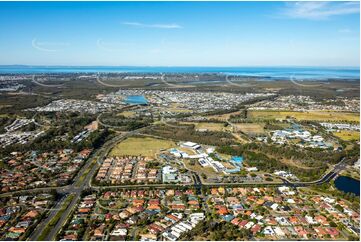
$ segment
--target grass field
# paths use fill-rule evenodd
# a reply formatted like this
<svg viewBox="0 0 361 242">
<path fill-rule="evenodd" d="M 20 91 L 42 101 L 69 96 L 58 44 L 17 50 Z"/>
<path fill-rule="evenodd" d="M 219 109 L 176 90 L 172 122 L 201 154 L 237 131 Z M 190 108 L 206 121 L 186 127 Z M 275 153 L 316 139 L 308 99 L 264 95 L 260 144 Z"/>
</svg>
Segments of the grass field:
<svg viewBox="0 0 361 242">
<path fill-rule="evenodd" d="M 165 111 L 177 113 L 188 113 L 192 112 L 192 110 L 180 108 L 167 108 L 163 110 Z"/>
<path fill-rule="evenodd" d="M 195 125 L 195 128 L 196 130 L 201 129 L 207 129 L 209 131 L 223 131 L 230 128 L 224 127 L 224 123 L 220 123 L 204 122 L 182 122 L 182 124 L 191 124 Z"/>
<path fill-rule="evenodd" d="M 241 113 L 241 111 L 235 111 L 237 112 L 226 113 L 228 114 L 215 115 L 205 116 L 206 118 L 211 119 L 216 119 L 221 121 L 225 121 L 230 118 L 231 115 L 237 115 Z"/>
<path fill-rule="evenodd" d="M 208 166 L 209 167 L 202 167 L 196 160 L 194 165 L 189 164 L 192 162 L 189 160 L 185 159 L 184 162 L 186 168 L 193 171 L 198 172 L 196 173 L 200 174 L 204 173 L 207 177 L 208 178 L 210 178 L 219 176 L 219 174 L 215 172 L 212 168 Z"/>
<path fill-rule="evenodd" d="M 125 117 L 131 117 L 129 118 L 135 117 L 135 112 L 131 111 L 124 111 L 118 114 L 120 116 L 121 115 Z"/>
<path fill-rule="evenodd" d="M 168 149 L 176 146 L 175 142 L 168 140 L 164 140 L 147 137 L 142 138 L 138 137 L 130 137 L 114 146 L 110 153 L 110 156 L 119 156 L 130 155 L 135 156 L 139 155 L 143 156 L 152 157 L 154 158 L 154 155 L 162 149 Z"/>
<path fill-rule="evenodd" d="M 232 156 L 227 154 L 219 153 L 217 154 L 219 155 L 221 159 L 226 160 L 230 160 Z"/>
<path fill-rule="evenodd" d="M 188 113 L 193 112 L 192 110 L 185 108 L 180 105 L 176 103 L 172 103 L 169 107 L 163 108 L 162 107 L 162 111 L 172 112 L 177 113 Z"/>
<path fill-rule="evenodd" d="M 357 131 L 353 131 L 343 130 L 339 132 L 335 132 L 332 134 L 338 137 L 343 140 L 347 141 L 354 140 L 360 140 L 360 133 Z"/>
<path fill-rule="evenodd" d="M 324 111 L 297 112 L 295 111 L 265 111 L 253 110 L 248 112 L 249 118 L 260 119 L 286 119 L 287 116 L 292 117 L 298 120 L 306 120 L 329 121 L 353 121 L 360 122 L 359 114 L 357 113 L 342 112 Z"/>
<path fill-rule="evenodd" d="M 238 123 L 240 124 L 235 124 L 235 126 L 237 130 L 247 134 L 247 135 L 252 134 L 263 134 L 264 132 L 264 126 L 263 124 L 253 123 Z"/>
<path fill-rule="evenodd" d="M 224 127 L 224 124 L 222 123 L 205 123 L 201 122 L 203 123 L 196 123 L 198 124 L 194 127 L 197 129 L 206 129 L 210 131 L 222 131 L 226 129 L 228 128 Z"/>
</svg>

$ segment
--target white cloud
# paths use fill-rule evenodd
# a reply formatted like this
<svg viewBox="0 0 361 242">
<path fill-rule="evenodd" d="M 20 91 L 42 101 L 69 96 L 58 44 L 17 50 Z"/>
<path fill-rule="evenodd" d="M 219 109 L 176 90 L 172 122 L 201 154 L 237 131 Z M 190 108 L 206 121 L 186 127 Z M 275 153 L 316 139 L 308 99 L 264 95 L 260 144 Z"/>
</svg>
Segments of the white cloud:
<svg viewBox="0 0 361 242">
<path fill-rule="evenodd" d="M 178 29 L 183 28 L 183 27 L 177 24 L 146 24 L 138 22 L 124 22 L 121 24 L 125 25 L 137 27 L 146 28 L 151 28 L 168 29 Z"/>
<path fill-rule="evenodd" d="M 360 6 L 358 2 L 288 2 L 282 12 L 282 15 L 292 18 L 296 18 L 316 20 L 322 20 L 327 19 L 333 16 L 359 13 Z"/>
</svg>

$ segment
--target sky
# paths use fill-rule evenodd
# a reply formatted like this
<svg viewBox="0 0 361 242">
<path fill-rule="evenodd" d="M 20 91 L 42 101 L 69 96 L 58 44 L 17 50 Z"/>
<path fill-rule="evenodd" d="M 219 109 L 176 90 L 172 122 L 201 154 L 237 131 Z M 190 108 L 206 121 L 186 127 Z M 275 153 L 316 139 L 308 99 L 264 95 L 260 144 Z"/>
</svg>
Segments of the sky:
<svg viewBox="0 0 361 242">
<path fill-rule="evenodd" d="M 87 66 L 91 65 L 116 66 L 360 66 L 360 15 L 358 2 L 0 2 L 0 65 L 22 64 L 27 65 L 46 65 Z"/>
</svg>

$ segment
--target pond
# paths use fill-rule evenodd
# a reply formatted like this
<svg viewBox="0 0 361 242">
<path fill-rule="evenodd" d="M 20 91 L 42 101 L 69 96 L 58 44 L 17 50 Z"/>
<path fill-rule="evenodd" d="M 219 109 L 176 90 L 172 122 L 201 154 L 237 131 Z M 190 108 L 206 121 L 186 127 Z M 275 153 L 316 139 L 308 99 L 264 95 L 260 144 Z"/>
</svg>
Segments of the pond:
<svg viewBox="0 0 361 242">
<path fill-rule="evenodd" d="M 148 101 L 144 96 L 140 95 L 135 95 L 131 96 L 127 96 L 125 100 L 124 101 L 125 103 L 130 104 L 137 104 L 144 105 L 148 104 Z"/>
<path fill-rule="evenodd" d="M 356 195 L 356 196 L 360 196 L 360 181 L 346 176 L 339 176 L 335 181 L 335 185 L 338 190 L 348 193 L 352 193 Z"/>
</svg>

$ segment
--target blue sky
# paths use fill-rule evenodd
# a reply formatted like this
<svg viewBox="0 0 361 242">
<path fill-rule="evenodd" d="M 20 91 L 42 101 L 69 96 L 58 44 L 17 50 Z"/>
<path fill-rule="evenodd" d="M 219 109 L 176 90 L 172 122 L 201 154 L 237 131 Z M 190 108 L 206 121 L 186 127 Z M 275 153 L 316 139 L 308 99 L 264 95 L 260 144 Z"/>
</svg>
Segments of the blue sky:
<svg viewBox="0 0 361 242">
<path fill-rule="evenodd" d="M 16 64 L 39 65 L 79 65 L 150 66 L 322 66 L 358 66 L 360 62 L 360 39 L 359 2 L 105 2 L 0 2 L 0 65 Z"/>
</svg>

